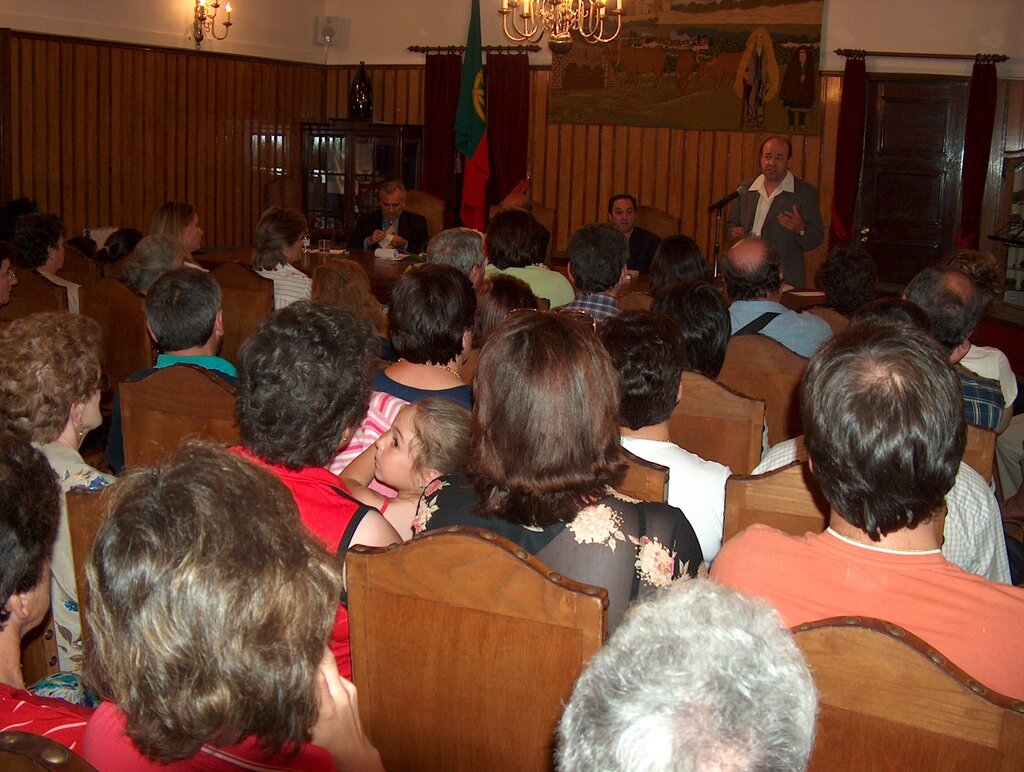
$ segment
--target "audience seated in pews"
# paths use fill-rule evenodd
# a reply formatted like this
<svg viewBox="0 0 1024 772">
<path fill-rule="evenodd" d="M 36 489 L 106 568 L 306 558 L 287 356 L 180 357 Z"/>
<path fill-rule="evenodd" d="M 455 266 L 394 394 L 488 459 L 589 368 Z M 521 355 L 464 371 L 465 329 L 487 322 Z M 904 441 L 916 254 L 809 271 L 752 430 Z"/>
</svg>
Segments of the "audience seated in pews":
<svg viewBox="0 0 1024 772">
<path fill-rule="evenodd" d="M 63 493 L 78 487 L 93 489 L 105 487 L 114 480 L 86 464 L 78 450 L 86 434 L 101 425 L 100 400 L 102 380 L 100 365 L 100 331 L 96 322 L 89 318 L 64 312 L 43 312 L 14 320 L 0 332 L 0 430 L 36 445 L 43 453 L 56 473 Z M 56 540 L 50 562 L 52 607 L 59 667 L 61 671 L 76 672 L 81 669 L 82 635 L 66 505 L 61 496 Z M 76 682 L 68 683 L 67 696 L 75 701 L 86 701 Z"/>
<path fill-rule="evenodd" d="M 311 299 L 311 279 L 293 265 L 302 260 L 303 242 L 307 232 L 307 222 L 305 216 L 297 210 L 273 206 L 263 212 L 256 226 L 253 254 L 253 268 L 262 276 L 274 281 L 274 309 L 280 309 L 292 302 Z"/>
<path fill-rule="evenodd" d="M 526 282 L 537 297 L 547 299 L 552 309 L 572 302 L 574 294 L 571 284 L 563 275 L 544 266 L 542 255 L 538 255 L 536 221 L 530 213 L 519 209 L 510 209 L 498 213 L 488 224 L 485 239 L 485 251 L 488 262 L 484 275 L 490 277 L 498 273 L 510 275 Z"/>
<path fill-rule="evenodd" d="M 444 230 L 431 239 L 426 250 L 427 261 L 431 263 L 446 264 L 456 268 L 466 275 L 474 287 L 478 286 L 484 275 L 485 262 L 484 247 L 484 237 L 482 233 L 470 228 L 458 227 Z"/>
<path fill-rule="evenodd" d="M 60 516 L 60 490 L 56 476 L 43 455 L 26 441 L 5 434 L 0 440 L 0 597 L 3 601 L 0 611 L 0 731 L 23 731 L 47 736 L 73 750 L 78 746 L 91 711 L 62 700 L 39 696 L 26 690 L 21 668 L 21 638 L 41 623 L 50 607 L 50 560 Z"/>
<path fill-rule="evenodd" d="M 813 315 L 796 313 L 781 304 L 783 277 L 780 259 L 774 247 L 758 237 L 746 237 L 735 243 L 728 251 L 723 261 L 726 289 L 730 301 L 731 335 L 738 335 L 759 333 L 774 339 L 801 356 L 810 357 L 821 343 L 831 335 L 831 329 L 825 321 Z"/>
<path fill-rule="evenodd" d="M 629 256 L 628 243 L 622 235 L 612 227 L 599 225 L 586 225 L 575 232 L 570 240 L 568 248 L 568 273 L 577 290 L 574 299 L 563 307 L 567 310 L 583 311 L 599 322 L 615 316 L 620 312 L 618 298 L 628 280 L 626 265 Z"/>
<path fill-rule="evenodd" d="M 832 510 L 828 530 L 795 538 L 755 524 L 723 546 L 711 569 L 713 579 L 773 603 L 789 626 L 836 616 L 858 615 L 884 619 L 911 631 L 987 687 L 1017 699 L 1024 697 L 1024 672 L 1016 646 L 1024 633 L 1024 590 L 988 581 L 948 562 L 940 553 L 946 495 L 954 483 L 966 443 L 963 397 L 947 355 L 931 337 L 907 325 L 857 324 L 825 343 L 811 360 L 802 384 L 801 400 L 806 446 L 813 472 Z"/>
<path fill-rule="evenodd" d="M 97 252 L 95 258 L 103 267 L 104 275 L 109 275 L 110 266 L 117 264 L 123 265 L 123 261 L 131 255 L 144 236 L 141 230 L 129 227 L 116 230 L 108 236 L 104 244 Z"/>
<path fill-rule="evenodd" d="M 10 302 L 12 288 L 17 285 L 18 281 L 13 268 L 13 262 L 15 255 L 14 248 L 5 242 L 0 241 L 0 307 Z"/>
<path fill-rule="evenodd" d="M 609 595 L 608 626 L 617 627 L 630 600 L 685 573 L 695 576 L 702 559 L 699 542 L 686 518 L 674 507 L 622 498 L 613 490 L 625 472 L 619 441 L 619 380 L 608 355 L 591 328 L 557 313 L 538 312 L 514 315 L 495 332 L 483 350 L 475 386 L 474 431 L 467 475 L 446 477 L 426 489 L 413 524 L 414 531 L 440 529 L 452 525 L 471 525 L 494 531 L 531 552 L 552 569 L 575 580 L 607 588 Z"/>
<path fill-rule="evenodd" d="M 343 309 L 299 300 L 265 319 L 241 347 L 236 404 L 236 417 L 242 441 L 234 451 L 274 473 L 293 494 L 302 521 L 311 533 L 342 563 L 349 545 L 386 546 L 401 539 L 379 512 L 357 502 L 340 479 L 325 468 L 365 415 L 370 393 L 370 376 L 375 362 L 376 342 L 370 326 Z M 347 610 L 339 605 L 330 646 L 343 676 L 351 677 Z"/>
<path fill-rule="evenodd" d="M 384 312 L 371 290 L 370 281 L 365 269 L 355 261 L 347 259 L 338 259 L 322 264 L 315 269 L 312 284 L 312 300 L 338 306 L 347 310 L 371 324 L 375 331 L 383 333 L 386 327 L 386 321 Z"/>
<path fill-rule="evenodd" d="M 717 378 L 723 366 L 730 334 L 730 317 L 728 307 L 720 292 L 711 284 L 701 281 L 688 282 L 676 282 L 668 285 L 658 292 L 654 299 L 653 310 L 668 315 L 679 327 L 683 336 L 683 349 L 682 362 L 684 370 L 696 372 L 713 379 Z"/>
<path fill-rule="evenodd" d="M 146 298 L 147 326 L 159 352 L 155 366 L 128 376 L 127 381 L 136 382 L 159 369 L 179 363 L 195 364 L 214 372 L 228 383 L 234 386 L 237 372 L 233 364 L 217 355 L 223 335 L 220 288 L 215 280 L 205 272 L 196 271 L 189 268 L 178 268 L 162 275 L 153 283 Z M 115 473 L 124 468 L 124 451 L 119 399 L 115 397 L 107 449 L 107 463 Z"/>
<path fill-rule="evenodd" d="M 80 753 L 101 770 L 133 772 L 140 770 L 336 769 L 381 770 L 379 756 L 361 730 L 354 686 L 340 678 L 326 646 L 343 580 L 334 556 L 309 538 L 286 488 L 272 475 L 234 455 L 199 442 L 187 443 L 159 467 L 129 471 L 113 490 L 108 514 L 97 534 L 89 565 L 91 638 L 86 671 L 105 700 L 89 720 Z"/>
<path fill-rule="evenodd" d="M 442 398 L 430 397 L 402 407 L 391 426 L 377 441 L 345 469 L 342 479 L 360 501 L 379 510 L 405 541 L 413 536 L 412 524 L 421 495 L 430 484 L 442 476 L 465 473 L 470 447 L 471 415 L 465 408 Z M 391 499 L 366 487 L 372 478 L 397 492 Z"/>
<path fill-rule="evenodd" d="M 79 285 L 61 278 L 57 275 L 63 267 L 65 251 L 65 225 L 58 215 L 46 213 L 32 213 L 19 217 L 15 226 L 14 243 L 18 265 L 25 270 L 35 271 L 52 283 L 65 288 L 68 299 L 68 310 L 76 315 L 79 311 Z"/>
<path fill-rule="evenodd" d="M 654 312 L 634 311 L 607 320 L 599 329 L 599 335 L 618 373 L 622 391 L 619 417 L 621 441 L 624 448 L 640 458 L 669 468 L 669 483 L 667 503 L 683 511 L 699 540 L 704 560 L 710 564 L 721 546 L 723 530 L 725 480 L 731 475 L 728 467 L 703 459 L 671 442 L 667 422 L 682 393 L 684 346 L 679 329 L 668 316 Z"/>
<path fill-rule="evenodd" d="M 204 270 L 193 261 L 193 253 L 200 249 L 204 232 L 199 226 L 199 214 L 192 204 L 182 201 L 168 201 L 159 207 L 155 213 L 150 230 L 150 235 L 162 235 L 171 238 L 178 245 L 184 265 Z"/>
<path fill-rule="evenodd" d="M 813 748 L 818 693 L 803 656 L 773 609 L 703 579 L 676 583 L 630 609 L 625 621 L 590 661 L 567 704 L 558 729 L 557 768 L 562 772 L 663 770 L 804 770 Z"/>
<path fill-rule="evenodd" d="M 679 282 L 705 281 L 708 277 L 708 264 L 697 243 L 689 236 L 682 234 L 676 234 L 663 239 L 658 246 L 650 267 L 650 292 L 652 296 L 668 285 Z"/>
<path fill-rule="evenodd" d="M 147 294 L 156 279 L 165 273 L 181 268 L 183 264 L 180 247 L 174 240 L 167 236 L 151 235 L 139 240 L 129 257 L 125 259 L 122 270 L 122 278 L 125 283 L 143 295 Z"/>
<path fill-rule="evenodd" d="M 820 268 L 818 278 L 825 295 L 829 307 L 848 319 L 862 306 L 874 298 L 877 279 L 877 268 L 873 258 L 859 245 L 843 245 L 833 248 Z"/>
<path fill-rule="evenodd" d="M 946 352 L 951 366 L 956 366 L 971 347 L 969 337 L 980 319 L 983 309 L 983 296 L 974 283 L 965 273 L 949 267 L 928 267 L 919 272 L 906 287 L 904 297 L 922 308 L 931 320 L 932 336 Z M 1004 400 L 999 383 L 975 376 L 959 367 L 956 371 L 961 383 L 967 422 L 999 432 L 1006 428 L 1012 416 L 1012 409 L 1004 411 Z"/>
</svg>

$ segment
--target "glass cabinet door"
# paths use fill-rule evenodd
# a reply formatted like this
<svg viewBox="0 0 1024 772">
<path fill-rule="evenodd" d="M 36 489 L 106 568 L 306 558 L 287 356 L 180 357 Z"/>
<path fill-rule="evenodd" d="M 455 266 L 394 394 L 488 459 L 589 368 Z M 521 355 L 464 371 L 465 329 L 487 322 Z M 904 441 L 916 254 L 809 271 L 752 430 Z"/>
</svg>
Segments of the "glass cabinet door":
<svg viewBox="0 0 1024 772">
<path fill-rule="evenodd" d="M 310 226 L 318 230 L 329 230 L 343 227 L 343 218 L 345 210 L 345 189 L 347 154 L 347 139 L 343 136 L 336 136 L 311 134 L 307 136 L 307 144 L 304 155 L 306 159 L 307 215 L 310 220 Z"/>
</svg>

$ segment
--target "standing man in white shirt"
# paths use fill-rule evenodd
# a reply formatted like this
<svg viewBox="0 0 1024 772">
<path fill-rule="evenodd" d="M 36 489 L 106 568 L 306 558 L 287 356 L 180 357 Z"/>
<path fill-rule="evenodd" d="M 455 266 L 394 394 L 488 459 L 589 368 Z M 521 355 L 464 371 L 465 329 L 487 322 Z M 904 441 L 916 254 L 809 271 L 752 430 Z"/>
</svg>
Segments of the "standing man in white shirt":
<svg viewBox="0 0 1024 772">
<path fill-rule="evenodd" d="M 762 144 L 760 150 L 761 174 L 757 177 L 743 181 L 738 188 L 740 195 L 730 213 L 727 230 L 730 241 L 735 241 L 750 235 L 758 236 L 774 246 L 780 255 L 784 275 L 789 283 L 797 287 L 807 286 L 806 268 L 803 253 L 818 246 L 825 235 L 819 207 L 818 192 L 814 186 L 794 176 L 789 169 L 793 148 L 787 137 L 770 136 Z"/>
</svg>

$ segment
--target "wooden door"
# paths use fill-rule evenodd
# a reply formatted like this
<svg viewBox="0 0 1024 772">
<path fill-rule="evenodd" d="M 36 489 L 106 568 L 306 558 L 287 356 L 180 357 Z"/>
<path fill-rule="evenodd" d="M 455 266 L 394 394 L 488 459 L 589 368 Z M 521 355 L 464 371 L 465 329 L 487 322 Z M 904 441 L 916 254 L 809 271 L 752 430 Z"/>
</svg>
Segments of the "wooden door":
<svg viewBox="0 0 1024 772">
<path fill-rule="evenodd" d="M 951 251 L 959 220 L 963 145 L 969 83 L 965 79 L 869 77 L 864 155 L 855 230 L 878 265 L 880 282 L 888 289 L 900 289 L 922 268 Z"/>
</svg>

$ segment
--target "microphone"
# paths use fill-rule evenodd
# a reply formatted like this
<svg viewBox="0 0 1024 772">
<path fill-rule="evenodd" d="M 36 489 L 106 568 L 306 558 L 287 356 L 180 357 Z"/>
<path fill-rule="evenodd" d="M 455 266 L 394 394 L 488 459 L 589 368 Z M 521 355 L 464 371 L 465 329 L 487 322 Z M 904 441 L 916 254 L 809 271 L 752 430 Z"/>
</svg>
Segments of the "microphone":
<svg viewBox="0 0 1024 772">
<path fill-rule="evenodd" d="M 736 191 L 730 193 L 708 206 L 707 210 L 709 213 L 723 208 L 727 204 L 737 198 L 746 191 L 741 185 Z"/>
</svg>

